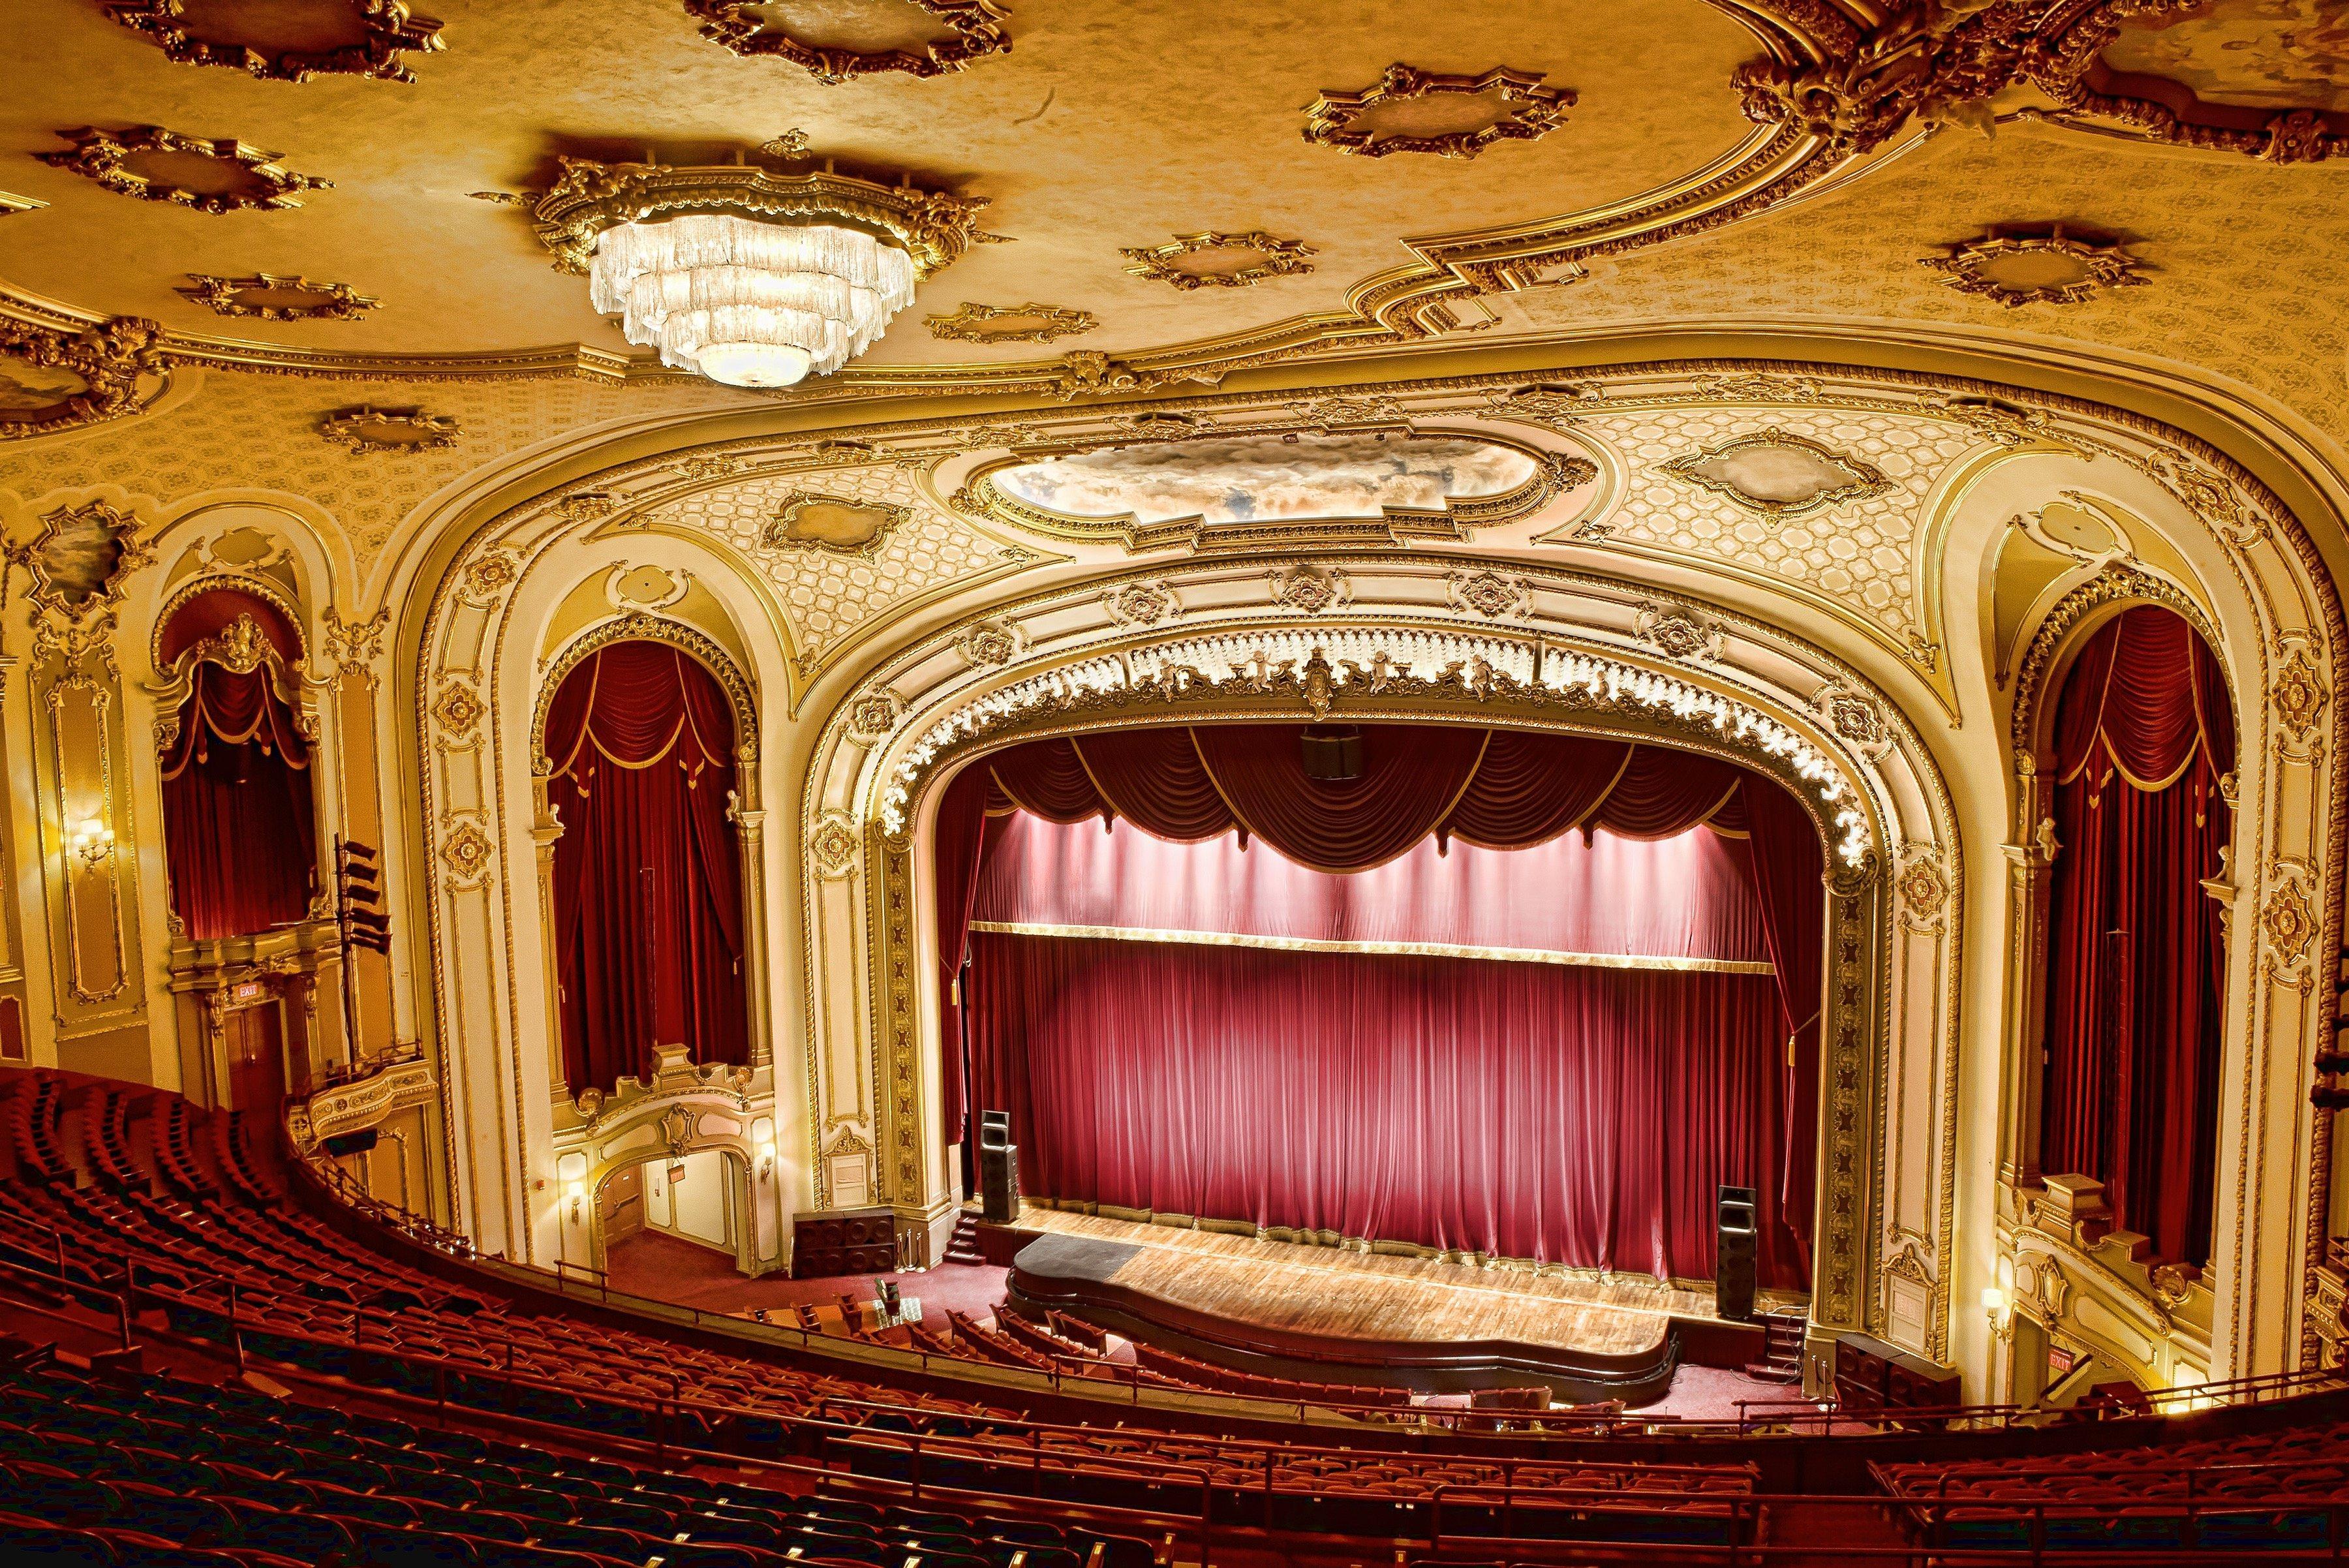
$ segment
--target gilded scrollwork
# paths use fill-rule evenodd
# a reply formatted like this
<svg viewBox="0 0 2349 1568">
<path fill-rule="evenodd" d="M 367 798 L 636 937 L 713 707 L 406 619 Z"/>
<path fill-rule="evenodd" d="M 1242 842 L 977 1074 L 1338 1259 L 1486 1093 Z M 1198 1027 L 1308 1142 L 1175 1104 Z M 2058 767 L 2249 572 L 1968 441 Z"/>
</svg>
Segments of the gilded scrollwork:
<svg viewBox="0 0 2349 1568">
<path fill-rule="evenodd" d="M 826 86 L 837 86 L 861 76 L 895 72 L 926 78 L 966 69 L 973 61 L 1009 50 L 1012 43 L 1005 25 L 1006 10 L 993 0 L 906 0 L 932 16 L 946 36 L 916 46 L 854 48 L 799 35 L 789 19 L 771 16 L 757 0 L 684 0 L 686 12 L 697 21 L 701 36 L 741 57 L 779 59 L 801 67 Z"/>
<path fill-rule="evenodd" d="M 1578 99 L 1572 89 L 1545 86 L 1545 74 L 1496 67 L 1475 76 L 1429 72 L 1399 62 L 1389 67 L 1373 85 L 1356 93 L 1324 89 L 1308 110 L 1303 140 L 1354 155 L 1378 159 L 1399 151 L 1466 160 L 1501 140 L 1533 140 L 1565 124 L 1566 112 Z M 1468 116 L 1458 128 L 1408 131 L 1378 130 L 1377 110 L 1391 103 L 1451 98 L 1462 99 Z M 1479 100 L 1488 100 L 1489 108 L 1479 113 Z"/>
<path fill-rule="evenodd" d="M 0 408 L 0 441 L 49 434 L 133 413 L 153 400 L 162 386 L 167 365 L 164 337 L 157 323 L 139 317 L 119 317 L 78 329 L 58 329 L 0 316 L 0 361 L 12 360 L 62 378 L 51 402 L 21 399 L 31 406 Z"/>
<path fill-rule="evenodd" d="M 59 134 L 73 144 L 69 150 L 36 154 L 45 162 L 90 180 L 110 192 L 143 200 L 169 202 L 209 213 L 298 208 L 304 192 L 330 187 L 330 182 L 288 170 L 274 153 L 266 152 L 235 139 L 198 139 L 149 124 L 112 133 L 91 127 Z M 200 160 L 213 165 L 220 174 L 199 187 L 176 183 L 167 171 L 176 161 Z"/>
<path fill-rule="evenodd" d="M 1130 264 L 1123 269 L 1133 275 L 1164 282 L 1187 292 L 1204 287 L 1247 287 L 1273 278 L 1311 273 L 1316 247 L 1299 240 L 1279 238 L 1261 230 L 1239 232 L 1205 231 L 1175 236 L 1170 243 L 1153 247 L 1129 247 L 1121 252 Z"/>
<path fill-rule="evenodd" d="M 347 283 L 314 282 L 298 275 L 279 275 L 264 272 L 235 277 L 190 273 L 190 282 L 176 292 L 223 317 L 252 318 L 274 322 L 314 320 L 357 320 L 382 303 L 378 298 L 362 294 Z"/>
<path fill-rule="evenodd" d="M 2046 234 L 1992 232 L 1949 247 L 1943 254 L 1920 258 L 1920 264 L 1940 274 L 1943 284 L 1958 291 L 1990 298 L 2009 308 L 2033 305 L 2074 305 L 2086 302 L 2102 290 L 2143 286 L 2147 282 L 2136 257 L 2123 244 L 2066 236 L 2058 226 Z"/>
<path fill-rule="evenodd" d="M 191 23 L 185 0 L 99 0 L 109 18 L 150 38 L 175 63 L 242 69 L 260 80 L 301 83 L 321 75 L 341 75 L 403 83 L 417 79 L 399 58 L 404 53 L 433 53 L 445 47 L 439 20 L 414 12 L 406 0 L 348 0 L 339 28 L 357 35 L 324 42 L 311 36 L 291 41 L 271 36 L 268 7 L 253 7 L 257 16 L 243 28 L 232 24 L 226 33 Z"/>
</svg>

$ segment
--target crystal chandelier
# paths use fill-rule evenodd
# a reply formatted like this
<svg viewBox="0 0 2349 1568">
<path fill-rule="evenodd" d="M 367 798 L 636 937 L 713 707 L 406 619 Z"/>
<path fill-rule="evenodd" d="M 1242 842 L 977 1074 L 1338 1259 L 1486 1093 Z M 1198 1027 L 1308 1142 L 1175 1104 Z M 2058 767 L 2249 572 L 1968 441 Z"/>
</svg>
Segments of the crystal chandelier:
<svg viewBox="0 0 2349 1568">
<path fill-rule="evenodd" d="M 533 223 L 561 270 L 587 275 L 594 308 L 618 316 L 627 341 L 657 349 L 661 363 L 739 387 L 781 387 L 837 369 L 880 337 L 893 316 L 912 303 L 916 285 L 984 239 L 976 216 L 987 201 L 846 174 L 830 163 L 799 173 L 742 161 L 730 165 L 674 167 L 648 158 L 643 162 L 607 164 L 564 158 L 561 179 L 532 202 Z M 781 139 L 761 151 L 773 162 L 796 161 L 802 146 L 779 152 Z"/>
<path fill-rule="evenodd" d="M 791 224 L 709 213 L 620 224 L 598 235 L 590 265 L 591 304 L 600 312 L 620 314 L 628 341 L 658 348 L 662 362 L 736 387 L 781 387 L 836 369 L 877 339 L 893 316 L 913 301 L 916 269 L 905 251 L 859 230 L 822 223 Z"/>
</svg>

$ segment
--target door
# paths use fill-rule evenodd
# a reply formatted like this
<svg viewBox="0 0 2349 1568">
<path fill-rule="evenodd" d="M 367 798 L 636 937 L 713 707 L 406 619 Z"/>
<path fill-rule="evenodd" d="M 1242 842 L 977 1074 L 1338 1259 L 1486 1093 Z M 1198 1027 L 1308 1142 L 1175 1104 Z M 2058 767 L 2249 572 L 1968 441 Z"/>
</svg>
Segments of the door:
<svg viewBox="0 0 2349 1568">
<path fill-rule="evenodd" d="M 282 1107 L 286 1089 L 279 1004 L 274 1000 L 262 1005 L 237 1009 L 227 1014 L 224 1023 L 230 1107 L 263 1116 L 274 1117 Z"/>
</svg>

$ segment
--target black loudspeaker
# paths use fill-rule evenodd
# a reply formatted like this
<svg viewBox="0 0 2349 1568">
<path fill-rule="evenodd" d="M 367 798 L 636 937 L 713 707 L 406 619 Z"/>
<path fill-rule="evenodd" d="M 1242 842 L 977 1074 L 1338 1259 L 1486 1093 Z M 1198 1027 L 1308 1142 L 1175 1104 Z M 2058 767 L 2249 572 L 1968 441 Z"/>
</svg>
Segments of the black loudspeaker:
<svg viewBox="0 0 2349 1568">
<path fill-rule="evenodd" d="M 1716 1314 L 1724 1320 L 1750 1321 L 1754 1314 L 1756 1265 L 1756 1194 L 1754 1189 L 1723 1185 L 1718 1189 L 1716 1257 Z"/>
<path fill-rule="evenodd" d="M 1306 725 L 1300 736 L 1303 772 L 1309 779 L 1324 782 L 1347 782 L 1361 777 L 1363 763 L 1362 740 L 1359 729 L 1351 725 Z"/>
<path fill-rule="evenodd" d="M 1011 1143 L 1009 1113 L 1001 1111 L 981 1110 L 979 1120 L 979 1171 L 984 1220 L 1003 1225 L 1017 1222 L 1019 1211 L 1017 1146 Z"/>
<path fill-rule="evenodd" d="M 359 1131 L 329 1137 L 322 1141 L 322 1146 L 331 1157 L 338 1158 L 373 1150 L 378 1140 L 378 1129 L 367 1128 Z"/>
</svg>

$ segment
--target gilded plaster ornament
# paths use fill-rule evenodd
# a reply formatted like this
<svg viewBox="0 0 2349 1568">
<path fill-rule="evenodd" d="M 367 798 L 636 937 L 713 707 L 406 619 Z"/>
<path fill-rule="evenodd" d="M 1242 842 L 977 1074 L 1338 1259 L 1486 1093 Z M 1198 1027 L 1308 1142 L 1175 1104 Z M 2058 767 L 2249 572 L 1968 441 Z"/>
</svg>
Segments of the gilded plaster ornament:
<svg viewBox="0 0 2349 1568">
<path fill-rule="evenodd" d="M 360 294 L 348 284 L 314 283 L 297 275 L 283 275 L 260 273 L 234 278 L 190 273 L 191 283 L 177 289 L 180 294 L 222 316 L 275 321 L 327 320 L 357 320 L 381 304 L 378 298 Z"/>
<path fill-rule="evenodd" d="M 759 535 L 761 547 L 776 550 L 805 548 L 871 559 L 876 556 L 893 532 L 905 524 L 913 514 L 909 506 L 797 491 L 784 498 Z"/>
<path fill-rule="evenodd" d="M 162 389 L 167 361 L 162 330 L 151 320 L 124 317 L 76 330 L 58 329 L 0 316 L 0 440 L 42 435 L 95 423 L 136 411 Z"/>
<path fill-rule="evenodd" d="M 1183 606 L 1174 589 L 1162 579 L 1125 583 L 1102 596 L 1102 607 L 1112 621 L 1123 626 L 1148 627 L 1179 617 Z"/>
<path fill-rule="evenodd" d="M 854 868 L 860 847 L 860 838 L 844 813 L 828 812 L 818 821 L 809 838 L 809 851 L 820 876 L 826 879 L 836 879 L 846 875 Z"/>
<path fill-rule="evenodd" d="M 1045 343 L 1094 330 L 1099 321 L 1091 312 L 1032 303 L 1015 306 L 995 306 L 965 301 L 951 314 L 928 316 L 923 322 L 935 338 L 984 344 L 1012 342 Z"/>
<path fill-rule="evenodd" d="M 340 75 L 405 83 L 416 80 L 399 58 L 405 53 L 427 54 L 443 49 L 440 21 L 414 13 L 405 0 L 322 0 L 305 6 L 224 5 L 196 0 L 191 11 L 190 0 L 98 0 L 111 20 L 150 37 L 176 63 L 241 69 L 262 80 L 301 83 L 321 75 Z M 283 17 L 283 32 L 271 25 Z"/>
<path fill-rule="evenodd" d="M 2059 225 L 2044 234 L 1989 233 L 1950 247 L 1943 254 L 1921 257 L 1919 264 L 1940 274 L 1943 284 L 1961 292 L 1988 297 L 2010 308 L 2032 305 L 2073 305 L 2086 302 L 2102 290 L 2146 285 L 2136 258 L 2121 244 L 2092 242 L 2064 235 Z"/>
<path fill-rule="evenodd" d="M 140 540 L 136 518 L 100 501 L 79 507 L 60 507 L 42 517 L 40 529 L 29 541 L 5 548 L 7 561 L 26 570 L 32 583 L 26 596 L 35 606 L 69 628 L 88 628 L 97 620 L 109 618 L 131 573 L 153 561 L 151 547 Z"/>
<path fill-rule="evenodd" d="M 1661 473 L 1725 497 L 1742 508 L 1765 517 L 1784 521 L 1803 517 L 1892 490 L 1892 482 L 1871 464 L 1811 439 L 1773 428 L 1732 439 L 1661 464 Z"/>
<path fill-rule="evenodd" d="M 1661 606 L 1651 602 L 1640 605 L 1634 616 L 1634 629 L 1646 641 L 1669 657 L 1681 659 L 1703 660 L 1717 657 L 1725 639 L 1720 630 L 1694 611 L 1684 607 Z"/>
<path fill-rule="evenodd" d="M 1455 571 L 1446 578 L 1447 599 L 1456 607 L 1468 609 L 1485 618 L 1523 618 L 1531 608 L 1530 587 L 1525 578 L 1484 569 Z"/>
<path fill-rule="evenodd" d="M 1496 67 L 1476 76 L 1436 74 L 1399 63 L 1389 67 L 1375 84 L 1356 93 L 1324 89 L 1309 109 L 1304 140 L 1371 159 L 1404 151 L 1466 160 L 1501 140 L 1533 140 L 1561 126 L 1577 96 L 1569 89 L 1544 86 L 1544 74 Z"/>
<path fill-rule="evenodd" d="M 2276 674 L 2271 688 L 2270 703 L 2283 729 L 2293 742 L 2304 745 L 2321 726 L 2330 696 L 2323 680 L 2303 646 L 2296 646 Z"/>
<path fill-rule="evenodd" d="M 453 739 L 460 742 L 471 740 L 474 730 L 487 712 L 486 706 L 469 684 L 451 680 L 444 683 L 431 709 L 432 716 Z"/>
<path fill-rule="evenodd" d="M 849 706 L 847 718 L 849 739 L 855 743 L 869 749 L 893 732 L 903 716 L 905 703 L 895 693 L 885 688 L 857 696 Z"/>
<path fill-rule="evenodd" d="M 1351 587 L 1343 572 L 1336 568 L 1308 564 L 1273 569 L 1268 581 L 1273 604 L 1305 614 L 1315 615 L 1350 601 Z"/>
<path fill-rule="evenodd" d="M 460 431 L 454 417 L 428 414 L 417 408 L 381 409 L 365 405 L 327 414 L 319 421 L 318 433 L 327 441 L 346 446 L 356 454 L 384 452 L 402 454 L 449 448 L 456 444 Z"/>
<path fill-rule="evenodd" d="M 1910 846 L 1894 877 L 1893 886 L 1900 898 L 1906 917 L 1914 926 L 1928 926 L 1939 918 L 1951 895 L 1949 874 L 1929 846 Z"/>
<path fill-rule="evenodd" d="M 112 133 L 92 128 L 57 133 L 74 144 L 68 151 L 36 153 L 42 161 L 91 180 L 106 189 L 138 199 L 169 202 L 209 213 L 298 208 L 302 192 L 330 187 L 330 181 L 290 171 L 272 154 L 233 139 L 206 140 L 149 125 Z M 179 182 L 190 179 L 185 168 L 191 159 L 212 166 L 202 185 Z"/>
<path fill-rule="evenodd" d="M 460 822 L 444 834 L 440 851 L 440 859 L 459 886 L 475 886 L 487 870 L 493 852 L 490 839 L 478 824 L 469 818 Z"/>
<path fill-rule="evenodd" d="M 779 59 L 799 67 L 825 85 L 837 86 L 861 76 L 896 72 L 923 78 L 961 71 L 975 60 L 1010 50 L 1005 9 L 992 0 L 850 0 L 829 8 L 852 24 L 862 19 L 873 29 L 892 28 L 903 35 L 877 47 L 855 47 L 827 41 L 818 29 L 766 15 L 761 0 L 684 0 L 686 12 L 698 22 L 701 36 L 740 56 Z M 916 7 L 926 18 L 906 16 Z"/>
<path fill-rule="evenodd" d="M 1010 662 L 1019 651 L 1019 640 L 1016 631 L 999 622 L 984 619 L 967 628 L 957 640 L 957 649 L 974 668 L 999 668 Z"/>
<path fill-rule="evenodd" d="M 1206 286 L 1246 287 L 1279 276 L 1302 275 L 1313 271 L 1314 247 L 1300 241 L 1278 238 L 1260 230 L 1240 232 L 1206 231 L 1176 236 L 1171 243 L 1154 247 L 1125 248 L 1122 253 L 1130 264 L 1123 269 L 1133 275 L 1162 281 L 1186 292 Z"/>
</svg>

